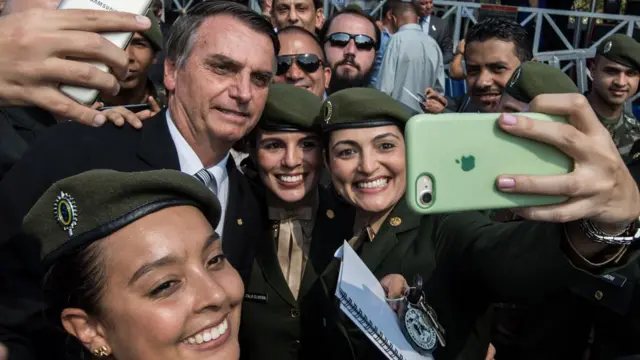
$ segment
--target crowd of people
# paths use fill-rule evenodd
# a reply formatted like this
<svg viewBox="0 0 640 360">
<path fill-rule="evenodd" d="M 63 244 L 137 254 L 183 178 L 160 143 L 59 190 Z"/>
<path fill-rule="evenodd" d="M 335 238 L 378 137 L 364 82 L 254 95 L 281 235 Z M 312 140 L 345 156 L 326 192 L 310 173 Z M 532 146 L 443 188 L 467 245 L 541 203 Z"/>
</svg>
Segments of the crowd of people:
<svg viewBox="0 0 640 360">
<path fill-rule="evenodd" d="M 0 206 L 0 360 L 112 358 L 119 360 L 169 359 L 382 359 L 386 357 L 342 311 L 335 295 L 340 263 L 333 255 L 346 240 L 380 282 L 390 300 L 404 296 L 415 274 L 424 277 L 425 299 L 445 331 L 445 341 L 432 352 L 435 359 L 559 359 L 620 360 L 640 357 L 640 191 L 640 124 L 623 106 L 636 94 L 640 80 L 640 43 L 620 33 L 603 40 L 590 64 L 591 90 L 582 95 L 571 78 L 558 68 L 533 60 L 531 39 L 525 28 L 505 18 L 487 18 L 472 26 L 454 51 L 447 22 L 433 14 L 433 0 L 386 1 L 379 22 L 358 6 L 349 5 L 325 18 L 321 0 L 276 0 L 261 3 L 263 14 L 233 0 L 203 0 L 170 24 L 162 22 L 162 7 L 157 3 L 143 16 L 116 12 L 56 9 L 60 0 L 8 0 L 0 16 Z M 416 114 L 495 112 L 499 131 L 553 145 L 574 160 L 572 172 L 562 176 L 500 175 L 495 180 L 500 192 L 562 196 L 568 201 L 555 205 L 422 216 L 410 210 L 406 200 L 405 124 Z M 81 105 L 59 89 L 61 84 L 101 90 L 95 102 Z M 469 93 L 457 99 L 444 95 L 446 73 L 465 79 Z M 133 32 L 129 45 L 121 50 L 99 34 L 109 32 Z M 532 120 L 526 111 L 566 116 L 568 124 Z M 109 74 L 96 68 L 91 62 L 108 64 Z M 457 134 L 441 134 L 454 142 Z"/>
</svg>

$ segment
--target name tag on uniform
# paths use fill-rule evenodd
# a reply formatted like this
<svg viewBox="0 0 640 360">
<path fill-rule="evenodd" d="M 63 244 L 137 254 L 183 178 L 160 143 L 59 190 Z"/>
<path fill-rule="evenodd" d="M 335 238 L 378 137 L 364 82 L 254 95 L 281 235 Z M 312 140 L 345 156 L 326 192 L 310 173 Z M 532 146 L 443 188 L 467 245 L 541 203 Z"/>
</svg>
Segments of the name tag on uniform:
<svg viewBox="0 0 640 360">
<path fill-rule="evenodd" d="M 261 303 L 267 303 L 268 301 L 268 296 L 267 294 L 253 293 L 246 293 L 244 296 L 244 300 L 249 301 Z"/>
<path fill-rule="evenodd" d="M 613 274 L 608 274 L 600 276 L 601 279 L 615 286 L 619 287 L 623 287 L 625 284 L 627 280 L 627 278 L 618 274 L 612 273 Z"/>
</svg>

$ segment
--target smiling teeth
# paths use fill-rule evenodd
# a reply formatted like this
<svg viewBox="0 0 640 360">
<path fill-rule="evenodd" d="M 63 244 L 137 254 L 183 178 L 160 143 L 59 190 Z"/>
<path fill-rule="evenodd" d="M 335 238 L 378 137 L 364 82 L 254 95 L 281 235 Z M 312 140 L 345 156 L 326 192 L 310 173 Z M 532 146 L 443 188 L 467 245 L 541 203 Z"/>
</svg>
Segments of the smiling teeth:
<svg viewBox="0 0 640 360">
<path fill-rule="evenodd" d="M 364 188 L 369 189 L 380 188 L 384 186 L 388 183 L 388 179 L 384 178 L 383 178 L 372 181 L 366 182 L 358 182 L 357 185 L 358 188 Z"/>
<path fill-rule="evenodd" d="M 282 175 L 277 177 L 284 182 L 291 183 L 295 183 L 303 180 L 303 175 L 290 176 L 286 176 Z"/>
<path fill-rule="evenodd" d="M 202 331 L 194 336 L 187 338 L 183 343 L 192 345 L 196 344 L 202 344 L 214 340 L 218 339 L 221 335 L 225 334 L 228 329 L 228 323 L 226 318 L 220 325 Z"/>
</svg>

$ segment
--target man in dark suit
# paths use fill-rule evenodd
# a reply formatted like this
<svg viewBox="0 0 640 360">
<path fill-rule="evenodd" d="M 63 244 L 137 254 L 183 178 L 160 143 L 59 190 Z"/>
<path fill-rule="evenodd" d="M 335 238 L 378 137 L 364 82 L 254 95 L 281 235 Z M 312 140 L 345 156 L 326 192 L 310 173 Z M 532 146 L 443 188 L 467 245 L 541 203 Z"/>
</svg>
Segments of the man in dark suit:
<svg viewBox="0 0 640 360">
<path fill-rule="evenodd" d="M 260 214 L 251 210 L 259 208 L 259 204 L 248 183 L 239 172 L 229 154 L 232 144 L 248 133 L 256 124 L 262 112 L 273 75 L 274 60 L 280 46 L 270 23 L 247 7 L 236 3 L 221 1 L 201 3 L 175 24 L 168 45 L 165 85 L 168 91 L 169 109 L 146 121 L 139 131 L 125 124 L 121 129 L 109 124 L 100 128 L 93 128 L 73 123 L 60 124 L 44 132 L 0 183 L 0 310 L 0 341 L 8 346 L 13 359 L 34 359 L 36 350 L 46 359 L 71 358 L 58 351 L 66 342 L 48 331 L 42 313 L 45 304 L 40 293 L 39 247 L 21 235 L 21 220 L 41 194 L 55 181 L 92 169 L 112 169 L 122 171 L 139 171 L 168 168 L 199 176 L 217 196 L 223 205 L 222 221 L 216 230 L 222 234 L 223 250 L 242 276 L 248 273 L 253 259 L 252 248 L 260 233 L 254 230 L 262 227 Z"/>
<path fill-rule="evenodd" d="M 413 0 L 414 4 L 418 10 L 420 18 L 420 24 L 422 27 L 424 32 L 431 36 L 438 44 L 443 54 L 443 63 L 446 64 L 450 63 L 453 58 L 453 45 L 450 27 L 448 21 L 433 15 L 433 9 L 434 7 L 433 0 Z"/>
</svg>

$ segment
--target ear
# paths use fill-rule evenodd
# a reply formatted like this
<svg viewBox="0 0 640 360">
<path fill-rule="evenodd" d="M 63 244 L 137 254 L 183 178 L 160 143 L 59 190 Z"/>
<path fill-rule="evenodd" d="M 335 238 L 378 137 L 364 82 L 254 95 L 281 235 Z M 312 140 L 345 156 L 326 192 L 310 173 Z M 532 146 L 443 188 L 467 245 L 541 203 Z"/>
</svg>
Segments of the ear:
<svg viewBox="0 0 640 360">
<path fill-rule="evenodd" d="M 61 321 L 64 328 L 67 332 L 77 338 L 88 350 L 92 352 L 97 349 L 105 347 L 110 354 L 111 348 L 107 341 L 104 327 L 94 318 L 88 315 L 84 310 L 75 308 L 65 308 L 61 314 Z"/>
<path fill-rule="evenodd" d="M 164 85 L 167 90 L 171 92 L 175 90 L 177 73 L 178 70 L 175 64 L 171 62 L 167 59 L 165 59 L 164 64 Z"/>
<path fill-rule="evenodd" d="M 330 82 L 332 74 L 332 71 L 330 67 L 326 66 L 323 69 L 323 73 L 324 79 L 325 89 L 328 89 L 329 87 Z"/>
<path fill-rule="evenodd" d="M 324 9 L 322 8 L 318 8 L 320 9 L 316 9 L 316 20 L 315 25 L 316 29 L 320 29 L 323 27 L 325 20 L 324 13 Z"/>
</svg>

